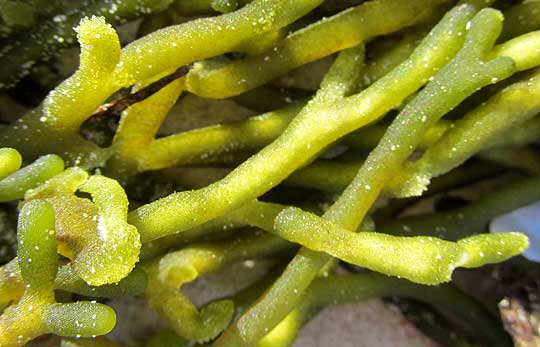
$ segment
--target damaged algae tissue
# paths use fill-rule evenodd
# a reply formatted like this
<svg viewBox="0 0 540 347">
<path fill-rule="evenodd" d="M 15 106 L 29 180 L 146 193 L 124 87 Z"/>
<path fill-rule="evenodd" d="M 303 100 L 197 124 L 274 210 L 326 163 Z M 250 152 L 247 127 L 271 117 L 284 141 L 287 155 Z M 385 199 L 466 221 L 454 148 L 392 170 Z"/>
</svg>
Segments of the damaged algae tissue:
<svg viewBox="0 0 540 347">
<path fill-rule="evenodd" d="M 483 301 L 475 300 L 486 293 L 470 289 L 487 280 L 485 273 L 514 266 L 523 270 L 538 266 L 520 255 L 530 244 L 524 229 L 491 234 L 487 226 L 497 216 L 540 200 L 540 1 L 369 0 L 365 1 L 283 0 L 88 0 L 82 1 L 0 0 L 0 347 L 37 346 L 142 346 L 292 347 L 302 327 L 327 306 L 394 296 L 418 306 L 435 316 L 421 330 L 443 346 L 513 346 L 519 340 L 497 312 L 497 303 L 510 293 L 503 288 Z M 201 305 L 184 288 L 217 272 L 230 283 L 209 282 L 218 293 Z M 136 313 L 134 319 L 115 311 L 120 303 L 135 310 L 146 305 L 160 317 L 159 329 L 140 326 L 147 315 Z M 442 201 L 458 196 L 458 206 L 443 206 Z M 69 63 L 76 49 L 79 64 Z"/>
</svg>

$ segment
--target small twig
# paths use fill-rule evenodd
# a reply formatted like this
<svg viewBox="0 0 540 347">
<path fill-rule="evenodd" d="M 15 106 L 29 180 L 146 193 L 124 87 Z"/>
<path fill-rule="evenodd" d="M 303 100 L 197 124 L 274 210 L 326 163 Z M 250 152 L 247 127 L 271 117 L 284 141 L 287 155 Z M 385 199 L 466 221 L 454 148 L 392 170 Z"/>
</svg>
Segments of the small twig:
<svg viewBox="0 0 540 347">
<path fill-rule="evenodd" d="M 191 65 L 187 65 L 179 68 L 174 72 L 152 83 L 133 94 L 127 96 L 102 105 L 98 108 L 96 112 L 91 115 L 90 119 L 94 119 L 105 116 L 114 116 L 119 117 L 124 110 L 134 104 L 142 101 L 151 96 L 175 80 L 187 74 L 191 68 Z"/>
</svg>

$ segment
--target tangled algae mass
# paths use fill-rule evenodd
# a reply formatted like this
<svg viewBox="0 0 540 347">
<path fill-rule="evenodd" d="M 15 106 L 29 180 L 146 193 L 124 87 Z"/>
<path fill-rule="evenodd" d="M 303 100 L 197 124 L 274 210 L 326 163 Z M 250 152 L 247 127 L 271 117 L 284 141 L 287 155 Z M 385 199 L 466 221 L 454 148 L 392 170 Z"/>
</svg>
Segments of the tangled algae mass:
<svg viewBox="0 0 540 347">
<path fill-rule="evenodd" d="M 497 216 L 540 200 L 540 1 L 373 0 L 369 1 L 277 0 L 94 0 L 82 1 L 0 0 L 0 101 L 28 110 L 19 117 L 0 114 L 0 243 L 0 347 L 33 346 L 146 346 L 291 347 L 302 326 L 328 305 L 356 302 L 375 297 L 397 297 L 422 307 L 438 318 L 422 329 L 444 346 L 521 346 L 519 338 L 497 313 L 497 302 L 511 295 L 503 286 L 486 298 L 460 281 L 452 282 L 453 273 L 467 272 L 469 282 L 485 283 L 486 272 L 516 267 L 523 272 L 538 265 L 519 256 L 528 246 L 528 237 L 518 229 L 490 235 L 487 225 Z M 199 308 L 180 288 L 200 277 L 246 260 L 251 265 L 234 277 L 247 277 L 240 291 L 223 294 Z M 119 298 L 135 306 L 144 300 L 164 320 L 161 328 L 122 341 L 106 335 L 122 323 L 110 305 Z M 58 68 L 77 41 L 80 48 L 78 69 L 61 83 Z M 168 125 L 181 107 L 195 100 L 197 106 L 180 132 Z M 39 90 L 49 90 L 37 106 L 19 95 L 24 92 L 39 100 Z M 232 121 L 218 114 L 231 111 L 243 114 Z M 119 38 L 116 29 L 131 28 L 132 36 Z M 480 271 L 465 270 L 497 263 Z"/>
</svg>

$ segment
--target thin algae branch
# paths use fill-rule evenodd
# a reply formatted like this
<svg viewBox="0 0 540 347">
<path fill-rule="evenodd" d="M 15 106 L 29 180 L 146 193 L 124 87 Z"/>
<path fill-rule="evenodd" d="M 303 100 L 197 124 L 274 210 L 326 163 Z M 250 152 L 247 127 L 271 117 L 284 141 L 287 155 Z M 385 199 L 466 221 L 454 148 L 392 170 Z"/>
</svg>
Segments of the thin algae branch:
<svg viewBox="0 0 540 347">
<path fill-rule="evenodd" d="M 479 107 L 455 122 L 453 127 L 438 141 L 426 151 L 420 159 L 412 163 L 405 165 L 404 170 L 394 178 L 393 186 L 399 186 L 399 190 L 393 189 L 397 196 L 419 195 L 424 190 L 431 178 L 445 173 L 461 164 L 498 137 L 504 136 L 505 132 L 530 119 L 540 113 L 540 103 L 536 97 L 530 97 L 540 92 L 540 70 L 535 70 L 531 75 L 527 76 L 522 80 L 503 89 Z M 536 40 L 536 50 L 540 51 L 540 40 Z M 537 59 L 536 64 L 540 64 L 540 59 Z"/>
<path fill-rule="evenodd" d="M 159 277 L 162 282 L 167 283 L 176 287 L 180 287 L 185 283 L 192 281 L 202 274 L 217 270 L 229 263 L 240 260 L 252 259 L 256 257 L 264 257 L 291 247 L 289 243 L 280 238 L 264 233 L 259 232 L 252 235 L 244 235 L 240 238 L 211 243 L 195 243 L 178 251 L 169 253 L 162 257 L 159 262 Z"/>
<path fill-rule="evenodd" d="M 0 89 L 16 87 L 0 98 L 18 107 L 26 103 L 35 83 L 50 84 L 38 70 L 15 87 L 16 81 L 44 58 L 77 40 L 80 46 L 79 66 L 73 75 L 50 91 L 43 101 L 19 119 L 0 111 L 0 233 L 7 229 L 8 257 L 17 249 L 17 256 L 0 268 L 0 346 L 20 346 L 44 334 L 35 344 L 61 341 L 62 347 L 131 345 L 158 346 L 203 344 L 218 347 L 280 347 L 292 345 L 302 326 L 325 306 L 395 295 L 422 301 L 452 321 L 476 343 L 509 347 L 511 338 L 487 311 L 495 309 L 487 302 L 481 305 L 446 283 L 456 268 L 473 268 L 504 261 L 523 252 L 530 240 L 518 230 L 503 234 L 486 234 L 488 224 L 497 216 L 538 200 L 539 87 L 540 39 L 535 13 L 538 1 L 528 0 L 509 6 L 489 0 L 468 1 L 376 0 L 354 4 L 318 0 L 84 1 L 78 6 L 62 2 L 0 0 L 0 36 L 6 44 L 0 51 Z M 234 274 L 246 280 L 260 270 L 270 271 L 256 284 L 197 306 L 184 293 L 184 285 L 237 262 L 255 259 L 256 272 Z M 164 326 L 145 336 L 137 329 L 138 338 L 116 343 L 104 337 L 116 325 L 116 313 L 105 304 L 118 297 L 125 303 L 143 300 L 163 318 Z M 494 191 L 457 209 L 442 210 L 438 196 L 454 195 L 455 189 L 475 182 Z M 194 102 L 216 114 L 181 125 L 175 117 L 185 117 Z M 142 18 L 128 24 L 138 38 L 122 44 L 112 24 Z M 335 274 L 352 269 L 343 262 L 363 267 L 369 272 L 353 275 Z M 409 213 L 435 198 L 435 212 Z M 445 325 L 432 328 L 449 336 L 455 332 Z M 490 269 L 468 273 L 477 281 Z M 169 124 L 191 130 L 175 134 Z M 383 209 L 380 197 L 393 199 Z M 238 117 L 257 112 L 265 113 L 244 119 Z M 92 301 L 72 302 L 81 295 Z M 485 295 L 479 285 L 474 295 Z"/>
<path fill-rule="evenodd" d="M 108 170 L 111 175 L 118 177 L 127 176 L 137 172 L 152 169 L 157 169 L 165 166 L 149 166 L 146 162 L 156 160 L 156 153 L 149 150 L 156 142 L 154 138 L 163 120 L 182 92 L 184 87 L 184 81 L 180 79 L 173 82 L 145 100 L 130 107 L 123 113 L 119 128 L 113 140 L 113 145 L 115 149 L 115 153 L 108 164 Z M 177 157 L 181 154 L 174 151 L 174 156 Z M 188 143 L 188 148 L 196 148 Z"/>
<path fill-rule="evenodd" d="M 530 204 L 540 199 L 540 180 L 537 176 L 520 180 L 498 187 L 497 191 L 487 194 L 463 207 L 448 211 L 421 216 L 409 216 L 381 223 L 378 231 L 389 234 L 407 236 L 428 235 L 454 241 L 486 230 L 490 221 L 497 216 Z"/>
<path fill-rule="evenodd" d="M 27 190 L 34 188 L 59 173 L 64 169 L 64 162 L 58 155 L 46 155 L 19 170 L 15 169 L 16 170 L 0 181 L 0 201 L 3 202 L 17 200 L 23 198 Z M 11 152 L 11 158 L 5 161 L 6 169 L 6 173 L 20 165 L 20 155 Z"/>
<path fill-rule="evenodd" d="M 143 266 L 148 278 L 148 284 L 145 292 L 145 296 L 151 307 L 155 310 L 170 324 L 172 329 L 179 335 L 198 342 L 205 342 L 214 338 L 224 330 L 231 320 L 234 310 L 232 301 L 228 300 L 220 300 L 212 302 L 199 310 L 191 301 L 180 292 L 177 286 L 162 282 L 159 278 L 159 265 L 157 261 L 152 261 Z"/>
</svg>

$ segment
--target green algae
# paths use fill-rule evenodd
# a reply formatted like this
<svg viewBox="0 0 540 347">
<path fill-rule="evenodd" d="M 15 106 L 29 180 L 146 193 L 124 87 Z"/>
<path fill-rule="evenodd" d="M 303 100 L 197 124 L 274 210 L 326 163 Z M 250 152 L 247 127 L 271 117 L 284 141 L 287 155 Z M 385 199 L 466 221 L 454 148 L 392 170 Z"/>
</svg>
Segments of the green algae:
<svg viewBox="0 0 540 347">
<path fill-rule="evenodd" d="M 313 11 L 322 0 L 188 1 L 93 1 L 68 13 L 58 3 L 30 8 L 28 2 L 2 1 L 0 31 L 13 38 L 29 28 L 29 36 L 0 51 L 0 89 L 10 87 L 39 60 L 74 42 L 74 24 L 81 52 L 78 71 L 50 92 L 40 105 L 0 131 L 0 202 L 19 201 L 18 256 L 0 269 L 0 346 L 20 346 L 37 336 L 48 333 L 78 338 L 105 334 L 114 327 L 116 316 L 110 307 L 91 301 L 57 303 L 54 290 L 101 298 L 142 296 L 165 320 L 169 327 L 149 341 L 154 344 L 191 341 L 219 346 L 290 346 L 303 324 L 326 305 L 390 295 L 413 297 L 473 322 L 479 339 L 496 346 L 508 346 L 509 338 L 475 301 L 446 287 L 431 288 L 375 274 L 328 277 L 340 259 L 385 274 L 431 285 L 449 281 L 454 269 L 501 262 L 524 251 L 529 240 L 518 232 L 496 235 L 482 234 L 491 218 L 537 199 L 537 178 L 531 178 L 456 211 L 402 218 L 367 228 L 375 202 L 383 194 L 397 198 L 422 195 L 434 178 L 456 176 L 453 184 L 488 177 L 500 169 L 538 175 L 537 149 L 528 145 L 538 141 L 539 85 L 540 39 L 536 17 L 537 1 L 527 1 L 506 9 L 504 16 L 486 1 L 462 1 L 443 16 L 451 1 L 369 1 L 322 19 Z M 234 123 L 225 123 L 161 137 L 160 128 L 172 109 L 188 93 L 211 98 L 283 98 L 278 76 L 334 53 L 338 53 L 311 99 L 257 101 L 245 103 L 266 112 Z M 186 283 L 231 263 L 263 257 L 277 258 L 293 246 L 288 240 L 302 246 L 277 279 L 266 282 L 250 295 L 249 306 L 235 316 L 242 299 L 218 299 L 198 308 L 179 289 Z M 224 177 L 199 189 L 178 191 L 156 201 L 135 201 L 121 185 L 140 183 L 140 173 L 179 167 L 232 165 Z M 122 47 L 113 24 L 170 8 L 178 14 L 203 16 L 154 31 Z M 116 115 L 121 118 L 110 146 L 101 147 L 79 134 L 85 122 Z M 184 66 L 190 73 L 162 86 L 158 91 L 130 105 L 120 114 L 98 113 L 106 101 L 121 102 Z M 440 119 L 483 88 L 488 97 L 462 114 Z M 102 338 L 94 340 L 63 339 L 62 346 L 95 346 L 116 344 Z M 497 164 L 482 169 L 468 163 L 461 174 L 453 171 L 475 156 Z M 309 202 L 295 186 L 323 191 Z M 447 191 L 452 184 L 435 184 L 434 191 Z M 289 205 L 322 212 L 319 216 Z M 277 110 L 266 106 L 290 104 Z M 56 31 L 49 28 L 52 22 L 60 24 Z M 393 37 L 375 38 L 397 32 Z"/>
</svg>

